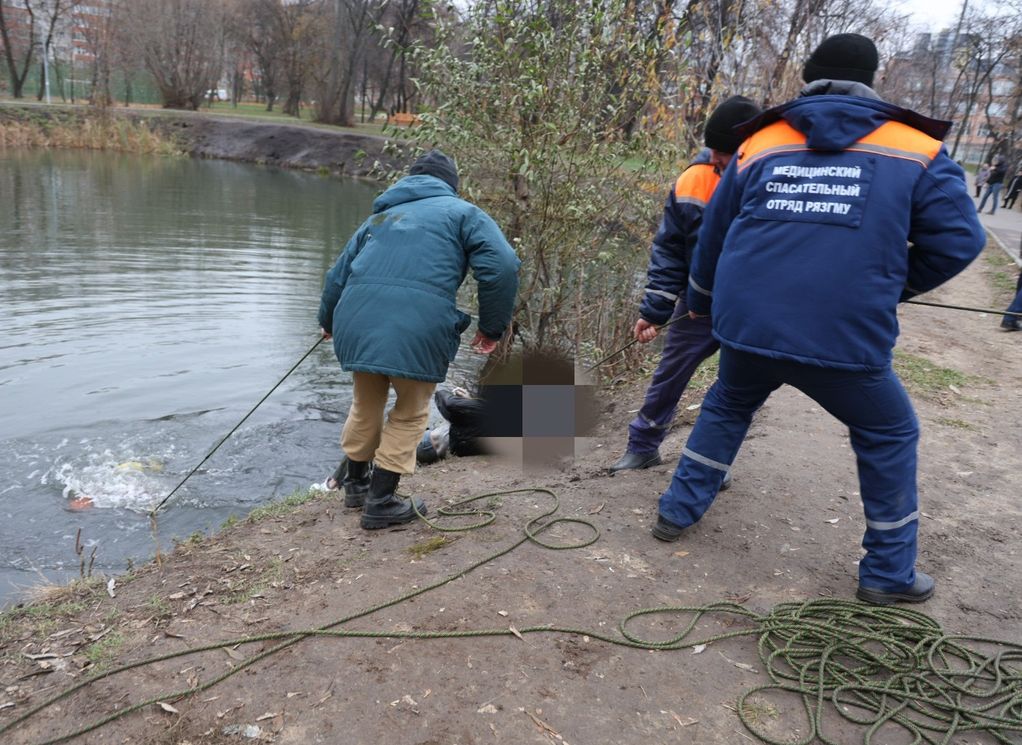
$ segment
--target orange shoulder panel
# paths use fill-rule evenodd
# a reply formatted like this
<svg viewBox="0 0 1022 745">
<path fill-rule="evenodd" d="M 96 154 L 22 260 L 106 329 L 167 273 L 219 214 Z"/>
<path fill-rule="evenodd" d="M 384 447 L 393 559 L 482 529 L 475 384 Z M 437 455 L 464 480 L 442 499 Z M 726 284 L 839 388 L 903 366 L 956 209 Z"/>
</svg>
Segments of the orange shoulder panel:
<svg viewBox="0 0 1022 745">
<path fill-rule="evenodd" d="M 889 156 L 914 160 L 926 166 L 937 156 L 942 145 L 941 141 L 931 137 L 912 127 L 899 122 L 887 122 L 849 148 L 849 150 L 867 151 Z"/>
<path fill-rule="evenodd" d="M 707 163 L 700 163 L 689 167 L 679 177 L 676 182 L 674 192 L 676 201 L 698 204 L 704 206 L 708 203 L 720 179 L 713 166 Z"/>
<path fill-rule="evenodd" d="M 777 152 L 790 152 L 806 150 L 806 137 L 784 120 L 779 120 L 755 133 L 743 143 L 739 149 L 738 158 L 738 170 L 743 169 L 762 156 Z"/>
</svg>

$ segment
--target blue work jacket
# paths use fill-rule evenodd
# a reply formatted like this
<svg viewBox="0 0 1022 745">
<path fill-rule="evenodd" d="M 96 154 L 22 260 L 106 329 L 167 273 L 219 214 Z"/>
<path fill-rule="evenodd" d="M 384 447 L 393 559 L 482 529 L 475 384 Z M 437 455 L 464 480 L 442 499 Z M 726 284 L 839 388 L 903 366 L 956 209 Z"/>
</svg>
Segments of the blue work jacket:
<svg viewBox="0 0 1022 745">
<path fill-rule="evenodd" d="M 705 209 L 720 179 L 720 174 L 710 160 L 710 151 L 704 149 L 680 175 L 666 199 L 662 219 L 653 240 L 647 272 L 647 284 L 640 308 L 640 316 L 648 322 L 658 325 L 666 323 L 671 317 L 680 295 L 686 291 L 689 266 L 696 244 Z"/>
<path fill-rule="evenodd" d="M 688 305 L 695 313 L 712 314 L 714 335 L 726 346 L 752 353 L 827 367 L 855 370 L 879 370 L 889 366 L 898 331 L 897 302 L 933 289 L 962 271 L 982 250 L 986 240 L 960 167 L 950 159 L 941 142 L 950 125 L 863 95 L 808 95 L 769 110 L 741 128 L 747 138 L 726 171 L 706 212 L 689 276 Z"/>
</svg>

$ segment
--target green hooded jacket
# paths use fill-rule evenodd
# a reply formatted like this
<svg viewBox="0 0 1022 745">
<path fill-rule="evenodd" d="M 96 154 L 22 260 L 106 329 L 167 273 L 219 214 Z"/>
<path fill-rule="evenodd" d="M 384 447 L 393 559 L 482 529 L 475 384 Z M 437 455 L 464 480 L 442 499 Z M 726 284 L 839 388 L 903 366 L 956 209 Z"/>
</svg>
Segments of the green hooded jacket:
<svg viewBox="0 0 1022 745">
<path fill-rule="evenodd" d="M 456 294 L 470 266 L 479 288 L 479 330 L 491 339 L 499 339 L 509 325 L 517 292 L 520 261 L 494 221 L 483 210 L 458 197 L 454 189 L 438 177 L 414 174 L 398 181 L 374 201 L 373 213 L 352 236 L 333 268 L 326 275 L 318 319 L 323 329 L 333 335 L 335 352 L 343 369 L 432 382 L 442 382 L 458 349 L 461 333 L 471 324 L 470 316 L 456 308 Z"/>
</svg>

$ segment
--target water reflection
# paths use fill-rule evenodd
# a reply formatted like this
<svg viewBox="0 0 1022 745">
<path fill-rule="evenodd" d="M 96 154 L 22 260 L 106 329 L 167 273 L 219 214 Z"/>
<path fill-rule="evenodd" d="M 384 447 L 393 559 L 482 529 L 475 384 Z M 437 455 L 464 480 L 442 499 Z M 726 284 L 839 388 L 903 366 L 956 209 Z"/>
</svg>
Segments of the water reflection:
<svg viewBox="0 0 1022 745">
<path fill-rule="evenodd" d="M 143 511 L 164 496 L 317 339 L 316 313 L 322 278 L 345 240 L 367 213 L 378 186 L 223 162 L 81 153 L 0 152 L 0 601 L 10 591 L 9 581 L 29 586 L 42 573 L 77 572 L 73 535 L 80 526 L 86 541 L 98 541 L 96 569 L 120 571 L 128 558 L 146 558 L 153 549 Z M 164 538 L 214 528 L 228 516 L 322 478 L 336 464 L 338 428 L 348 406 L 348 384 L 325 343 L 182 490 L 160 525 Z M 93 509 L 72 511 L 69 501 L 81 493 L 93 499 Z M 123 464 L 160 464 L 135 470 Z"/>
</svg>

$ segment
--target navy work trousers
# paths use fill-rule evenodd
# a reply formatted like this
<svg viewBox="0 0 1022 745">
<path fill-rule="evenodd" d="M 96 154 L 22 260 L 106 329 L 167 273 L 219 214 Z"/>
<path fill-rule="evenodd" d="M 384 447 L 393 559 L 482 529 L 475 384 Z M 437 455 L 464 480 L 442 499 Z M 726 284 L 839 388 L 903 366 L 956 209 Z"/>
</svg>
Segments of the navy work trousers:
<svg viewBox="0 0 1022 745">
<path fill-rule="evenodd" d="M 667 328 L 661 360 L 654 374 L 641 409 L 629 426 L 628 452 L 646 455 L 657 450 L 662 442 L 674 417 L 680 399 L 687 385 L 698 366 L 717 351 L 719 344 L 712 334 L 712 324 L 710 318 L 689 319 L 685 299 L 679 299 L 672 316 L 673 323 Z"/>
<path fill-rule="evenodd" d="M 684 449 L 668 490 L 660 497 L 659 514 L 676 525 L 686 528 L 699 520 L 712 503 L 738 451 L 755 412 L 775 389 L 786 383 L 803 392 L 849 428 L 851 446 L 856 454 L 861 494 L 867 525 L 862 544 L 867 553 L 859 564 L 860 586 L 886 591 L 900 591 L 914 585 L 917 545 L 918 511 L 916 479 L 918 423 L 909 398 L 891 367 L 871 373 L 822 367 L 746 353 L 725 346 L 721 349 L 719 377 L 705 397 L 701 412 Z"/>
</svg>

